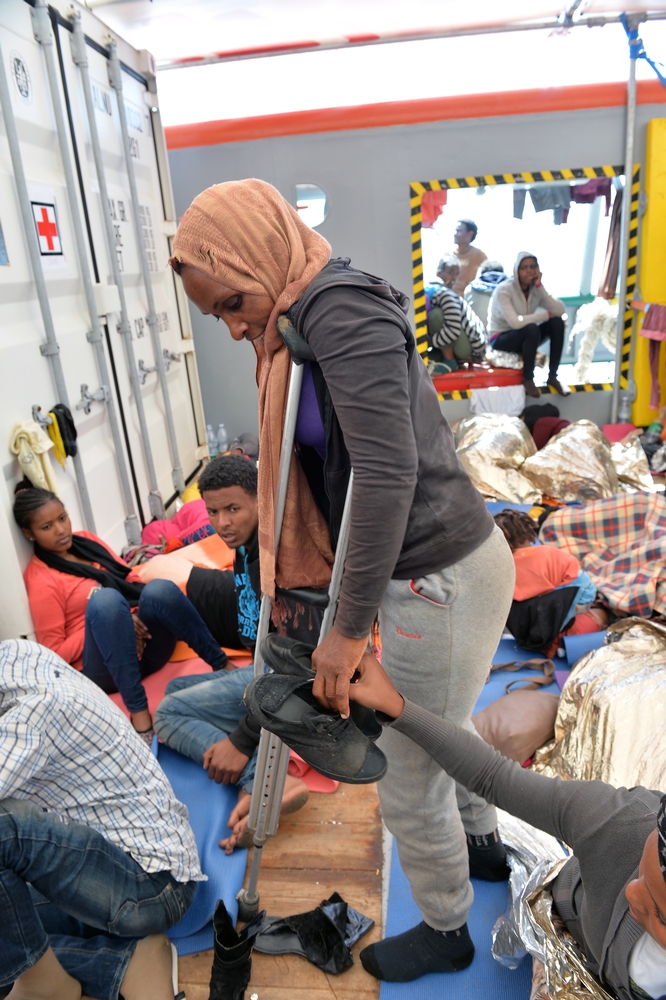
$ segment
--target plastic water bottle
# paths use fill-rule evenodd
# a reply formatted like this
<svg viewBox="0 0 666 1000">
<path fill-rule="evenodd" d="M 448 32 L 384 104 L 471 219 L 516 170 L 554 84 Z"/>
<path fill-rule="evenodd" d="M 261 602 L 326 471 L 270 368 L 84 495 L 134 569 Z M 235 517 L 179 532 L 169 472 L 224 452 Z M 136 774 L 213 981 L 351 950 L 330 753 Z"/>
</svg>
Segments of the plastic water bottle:
<svg viewBox="0 0 666 1000">
<path fill-rule="evenodd" d="M 224 423 L 220 423 L 218 428 L 217 437 L 217 448 L 218 454 L 224 454 L 228 449 L 228 443 L 229 445 L 228 435 Z"/>
<path fill-rule="evenodd" d="M 207 424 L 207 442 L 210 458 L 213 459 L 218 453 L 218 442 L 215 433 L 211 424 Z"/>
</svg>

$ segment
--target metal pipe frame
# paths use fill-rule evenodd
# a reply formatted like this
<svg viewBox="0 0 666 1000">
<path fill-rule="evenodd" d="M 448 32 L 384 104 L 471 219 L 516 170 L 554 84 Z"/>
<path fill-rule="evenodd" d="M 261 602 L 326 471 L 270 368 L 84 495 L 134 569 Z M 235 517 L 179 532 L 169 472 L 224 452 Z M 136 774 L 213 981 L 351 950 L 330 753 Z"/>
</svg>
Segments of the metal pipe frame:
<svg viewBox="0 0 666 1000">
<path fill-rule="evenodd" d="M 128 373 L 137 413 L 141 441 L 149 487 L 148 503 L 151 516 L 162 520 L 165 516 L 163 500 L 159 489 L 134 350 L 123 280 L 118 264 L 114 232 L 102 150 L 95 115 L 86 44 L 79 11 L 73 11 L 71 17 L 72 28 L 71 43 L 72 57 L 80 72 L 92 147 L 102 206 L 102 211 L 109 261 L 114 281 L 118 289 L 120 308 L 118 328 L 124 347 Z"/>
<path fill-rule="evenodd" d="M 46 338 L 45 343 L 40 345 L 40 351 L 49 361 L 59 402 L 71 409 L 52 315 L 42 265 L 20 147 L 7 79 L 3 54 L 0 48 L 0 101 L 13 168 L 23 226 Z M 87 529 L 95 534 L 95 521 L 80 452 L 77 448 L 77 454 L 72 458 L 84 522 Z"/>
<path fill-rule="evenodd" d="M 127 469 L 116 408 L 110 389 L 110 377 L 104 347 L 102 332 L 98 316 L 89 264 L 67 131 L 61 102 L 54 50 L 54 42 L 46 0 L 37 0 L 31 12 L 34 33 L 44 55 L 61 156 L 70 205 L 71 220 L 83 287 L 91 324 L 87 338 L 93 347 L 104 392 L 100 399 L 105 402 L 112 437 L 125 513 L 125 530 L 128 543 L 132 545 L 141 544 L 141 533 L 133 501 L 129 475 Z"/>
<path fill-rule="evenodd" d="M 602 27 L 608 24 L 620 23 L 620 15 L 583 16 L 577 19 L 567 19 L 566 12 L 562 17 L 497 25 L 482 25 L 454 28 L 439 27 L 421 30 L 388 32 L 364 35 L 358 38 L 354 36 L 280 43 L 159 61 L 155 64 L 157 71 L 193 68 L 206 65 L 296 54 L 310 53 L 333 49 L 352 48 L 419 41 L 532 31 L 536 30 L 562 32 L 579 27 Z M 637 14 L 642 21 L 666 19 L 666 12 L 656 11 Z M 92 0 L 88 0 L 89 5 L 93 7 Z M 100 6 L 99 2 L 93 5 Z"/>
<path fill-rule="evenodd" d="M 136 243 L 148 305 L 147 321 L 150 331 L 156 367 L 163 397 L 165 416 L 172 460 L 172 480 L 175 489 L 181 494 L 185 488 L 185 480 L 180 461 L 175 425 L 163 355 L 147 254 L 142 235 L 142 226 L 140 214 L 138 192 L 129 143 L 128 127 L 123 97 L 122 75 L 115 42 L 109 44 L 109 55 L 108 70 L 110 83 L 116 94 L 126 168 L 129 184 Z"/>
<path fill-rule="evenodd" d="M 634 158 L 636 109 L 636 60 L 630 52 L 629 74 L 627 88 L 627 108 L 624 165 L 625 179 L 621 213 L 619 270 L 620 276 L 620 287 L 618 297 L 618 313 L 616 331 L 615 368 L 611 409 L 611 423 L 617 423 L 620 403 L 620 374 L 624 340 L 624 328 L 627 297 L 627 269 L 629 233 L 631 213 L 631 198 Z M 641 14 L 630 18 L 630 23 L 635 25 L 642 20 Z"/>
</svg>

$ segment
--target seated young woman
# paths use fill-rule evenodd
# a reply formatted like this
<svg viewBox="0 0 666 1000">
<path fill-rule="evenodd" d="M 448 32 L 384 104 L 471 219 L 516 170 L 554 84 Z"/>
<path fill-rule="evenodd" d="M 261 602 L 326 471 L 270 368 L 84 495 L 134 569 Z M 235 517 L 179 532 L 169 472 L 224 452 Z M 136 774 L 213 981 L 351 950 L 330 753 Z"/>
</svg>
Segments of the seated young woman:
<svg viewBox="0 0 666 1000">
<path fill-rule="evenodd" d="M 73 532 L 70 518 L 60 499 L 50 491 L 34 487 L 25 480 L 17 487 L 13 511 L 17 524 L 34 546 L 34 555 L 26 569 L 24 578 L 38 643 L 48 647 L 98 685 L 106 694 L 120 692 L 135 729 L 149 743 L 153 736 L 152 721 L 141 680 L 160 669 L 170 659 L 178 639 L 182 639 L 215 670 L 223 668 L 228 660 L 193 605 L 174 583 L 160 579 L 143 585 L 138 575 L 129 569 L 100 538 L 89 532 Z"/>
<path fill-rule="evenodd" d="M 471 732 L 402 698 L 374 657 L 365 655 L 350 689 L 350 698 L 383 714 L 380 720 L 424 749 L 454 780 L 492 804 L 569 844 L 574 853 L 552 884 L 554 908 L 582 950 L 591 972 L 622 1000 L 660 998 L 666 995 L 666 794 L 641 787 L 617 789 L 601 781 L 563 780 L 539 775 L 507 759 Z M 405 955 L 402 949 L 385 949 L 381 941 L 361 951 L 361 962 L 374 975 L 391 965 L 393 954 Z M 438 933 L 422 924 L 406 933 L 414 937 L 412 950 L 429 954 L 427 935 Z M 461 959 L 455 952 L 457 942 L 452 940 L 450 967 L 431 967 L 429 971 L 453 971 Z"/>
</svg>

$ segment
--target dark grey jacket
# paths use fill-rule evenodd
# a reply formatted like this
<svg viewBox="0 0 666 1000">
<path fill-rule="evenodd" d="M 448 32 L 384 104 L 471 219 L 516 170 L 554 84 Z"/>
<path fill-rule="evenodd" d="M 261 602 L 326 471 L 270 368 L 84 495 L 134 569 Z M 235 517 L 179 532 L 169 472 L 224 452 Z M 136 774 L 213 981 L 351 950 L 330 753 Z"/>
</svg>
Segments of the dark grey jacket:
<svg viewBox="0 0 666 1000">
<path fill-rule="evenodd" d="M 455 780 L 493 804 L 567 843 L 575 853 L 552 885 L 556 909 L 585 953 L 591 971 L 623 1000 L 636 1000 L 630 986 L 628 969 L 631 950 L 644 931 L 629 915 L 625 891 L 627 883 L 638 876 L 638 867 L 646 839 L 655 828 L 662 793 L 640 787 L 617 789 L 603 782 L 553 779 L 527 770 L 504 757 L 473 734 L 407 701 L 403 714 L 391 725 L 425 749 Z"/>
<path fill-rule="evenodd" d="M 439 408 L 437 394 L 419 355 L 406 313 L 409 300 L 385 281 L 351 268 L 348 259 L 333 259 L 308 287 L 300 300 L 288 311 L 289 320 L 314 351 L 313 378 L 326 435 L 326 459 L 323 465 L 311 454 L 302 458 L 313 492 L 329 522 L 335 544 L 350 467 L 354 469 L 351 535 L 336 624 L 344 635 L 363 638 L 369 631 L 390 578 L 415 579 L 460 561 L 489 537 L 494 525 L 483 500 L 457 459 L 451 431 Z M 317 473 L 322 481 L 320 490 L 315 481 Z"/>
</svg>

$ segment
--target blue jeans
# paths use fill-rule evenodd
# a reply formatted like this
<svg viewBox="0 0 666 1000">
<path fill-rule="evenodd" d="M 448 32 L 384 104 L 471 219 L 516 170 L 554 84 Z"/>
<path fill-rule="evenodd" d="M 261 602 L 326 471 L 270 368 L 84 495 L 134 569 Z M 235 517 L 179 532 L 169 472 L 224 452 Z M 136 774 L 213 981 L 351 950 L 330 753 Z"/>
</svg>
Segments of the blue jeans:
<svg viewBox="0 0 666 1000">
<path fill-rule="evenodd" d="M 240 719 L 247 714 L 242 698 L 245 689 L 254 676 L 254 667 L 250 666 L 215 673 L 176 678 L 167 685 L 165 697 L 156 711 L 154 718 L 155 732 L 166 745 L 202 765 L 204 752 L 212 745 L 224 739 L 235 729 Z M 257 750 L 242 770 L 238 783 L 244 791 L 251 791 L 256 767 Z"/>
<path fill-rule="evenodd" d="M 0 956 L 0 988 L 6 987 L 41 958 L 50 944 L 65 970 L 80 982 L 85 996 L 115 1000 L 138 939 L 175 926 L 192 903 L 196 882 L 179 883 L 166 871 L 149 874 L 125 852 L 88 826 L 64 820 L 26 800 L 6 799 L 0 802 L 0 910 L 2 917 Z"/>
<path fill-rule="evenodd" d="M 223 668 L 227 659 L 193 605 L 173 582 L 155 579 L 146 585 L 141 594 L 136 612 L 153 637 L 146 643 L 142 658 L 138 659 L 135 633 L 129 602 L 114 588 L 102 588 L 92 594 L 88 602 L 85 621 L 85 640 L 83 654 L 83 673 L 107 693 L 119 692 L 128 711 L 134 713 L 145 710 L 148 704 L 141 680 L 160 669 L 170 659 L 178 639 L 182 639 L 215 670 Z"/>
</svg>

